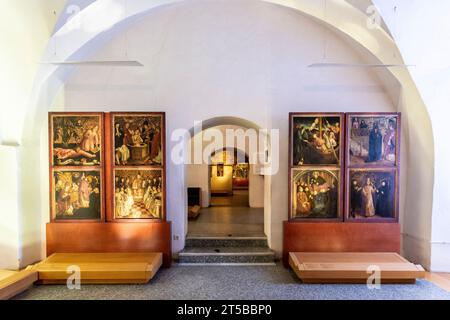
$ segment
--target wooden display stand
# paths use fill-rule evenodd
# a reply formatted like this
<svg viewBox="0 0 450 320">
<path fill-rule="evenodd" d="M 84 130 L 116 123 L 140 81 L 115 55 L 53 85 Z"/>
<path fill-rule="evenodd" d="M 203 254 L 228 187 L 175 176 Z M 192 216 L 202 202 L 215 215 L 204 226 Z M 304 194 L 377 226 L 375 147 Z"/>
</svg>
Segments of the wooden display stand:
<svg viewBox="0 0 450 320">
<path fill-rule="evenodd" d="M 46 226 L 47 246 L 47 259 L 39 265 L 38 270 L 41 282 L 64 281 L 67 277 L 67 265 L 77 265 L 81 267 L 82 280 L 91 283 L 146 283 L 161 266 L 170 267 L 172 259 L 171 236 L 171 223 L 166 221 L 166 171 L 165 114 L 161 112 L 132 112 L 120 113 L 84 112 L 68 113 L 49 113 L 49 157 L 51 222 Z M 132 183 L 127 180 L 128 196 L 132 195 L 133 207 L 129 207 L 126 215 L 116 214 L 115 204 L 118 179 L 117 172 L 134 172 L 136 179 Z M 116 162 L 117 149 L 125 146 L 132 158 Z M 64 134 L 65 128 L 74 126 L 81 133 L 79 138 L 68 138 L 70 134 Z M 156 209 L 150 213 L 149 203 L 143 203 L 144 189 L 152 192 L 151 207 Z M 151 122 L 156 140 L 149 140 Z M 150 144 L 154 144 L 153 157 L 150 160 Z M 142 130 L 146 127 L 147 139 L 145 144 Z M 147 172 L 147 181 L 143 185 L 142 174 Z M 133 134 L 137 135 L 140 140 L 134 141 Z M 159 161 L 154 161 L 159 152 Z"/>
<path fill-rule="evenodd" d="M 285 221 L 284 226 L 283 262 L 286 267 L 289 267 L 289 252 L 383 252 L 400 253 L 400 225 L 397 223 L 348 223 L 322 222 L 318 223 L 310 222 L 291 222 Z"/>
<path fill-rule="evenodd" d="M 47 224 L 47 258 L 55 253 L 162 253 L 163 260 L 162 267 L 170 267 L 172 259 L 171 244 L 171 222 L 123 223 L 81 223 L 51 223 Z"/>
<path fill-rule="evenodd" d="M 38 274 L 35 270 L 24 270 L 17 272 L 15 272 L 1 280 L 0 281 L 0 300 L 6 300 L 11 298 L 17 295 L 26 290 L 34 284 L 38 279 Z"/>
<path fill-rule="evenodd" d="M 300 279 L 305 283 L 367 283 L 368 278 L 374 274 L 374 266 L 379 271 L 380 283 L 415 283 L 416 279 L 425 277 L 425 271 L 421 266 L 412 264 L 396 253 L 313 253 L 297 252 L 289 254 L 289 264 Z"/>
<path fill-rule="evenodd" d="M 73 254 L 58 254 L 54 254 L 32 268 L 34 270 L 38 272 L 39 278 L 38 283 L 43 284 L 58 284 L 65 283 L 72 274 L 68 271 L 71 266 L 76 266 L 80 268 L 80 280 L 82 284 L 141 284 L 148 283 L 154 276 L 162 265 L 162 253 L 77 253 Z"/>
<path fill-rule="evenodd" d="M 369 276 L 368 267 L 373 266 L 379 267 L 382 283 L 415 283 L 416 279 L 425 277 L 425 270 L 420 266 L 411 263 L 399 255 L 400 251 L 400 225 L 396 223 L 344 223 L 284 222 L 283 264 L 287 267 L 291 267 L 300 279 L 305 283 L 366 283 Z"/>
</svg>

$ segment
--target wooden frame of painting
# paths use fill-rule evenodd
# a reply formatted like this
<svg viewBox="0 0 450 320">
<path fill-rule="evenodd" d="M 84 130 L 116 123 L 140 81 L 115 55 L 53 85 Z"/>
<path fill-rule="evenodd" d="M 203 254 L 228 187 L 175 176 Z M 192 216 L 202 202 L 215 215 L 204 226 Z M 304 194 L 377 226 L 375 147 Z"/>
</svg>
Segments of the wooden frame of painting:
<svg viewBox="0 0 450 320">
<path fill-rule="evenodd" d="M 401 127 L 401 113 L 381 113 L 349 113 L 346 117 L 347 124 L 346 137 L 346 195 L 345 222 L 399 222 L 399 190 L 400 162 Z"/>
<path fill-rule="evenodd" d="M 305 113 L 289 113 L 289 217 L 291 221 L 311 222 L 330 221 L 343 222 L 343 203 L 342 199 L 344 181 L 342 168 L 344 163 L 344 155 L 345 113 Z M 307 181 L 298 181 L 306 178 Z M 330 177 L 335 176 L 335 181 Z M 301 206 L 296 205 L 303 202 Z"/>
<path fill-rule="evenodd" d="M 347 115 L 347 126 L 346 151 L 347 167 L 357 168 L 360 167 L 398 167 L 400 162 L 400 146 L 401 124 L 401 113 L 351 113 Z"/>
<path fill-rule="evenodd" d="M 51 222 L 104 222 L 104 171 L 103 172 L 105 150 L 104 141 L 104 114 L 100 112 L 51 112 L 48 117 L 49 121 L 48 137 L 49 147 L 50 218 Z M 65 191 L 61 188 L 64 182 Z M 93 176 L 93 172 L 98 173 Z M 94 200 L 97 196 L 99 200 Z M 94 180 L 98 182 L 93 184 Z"/>
<path fill-rule="evenodd" d="M 331 166 L 327 167 L 319 166 L 321 167 L 296 167 L 290 169 L 289 208 L 289 217 L 292 222 L 298 221 L 305 222 L 317 222 L 326 221 L 343 222 L 343 204 L 342 200 L 343 182 L 343 175 L 342 170 L 338 167 Z"/>
<path fill-rule="evenodd" d="M 290 167 L 309 166 L 333 166 L 340 167 L 343 162 L 344 151 L 345 113 L 289 113 L 289 132 L 290 136 L 289 153 L 289 159 Z"/>
<path fill-rule="evenodd" d="M 166 125 L 164 112 L 114 112 L 107 115 L 109 126 L 109 134 L 110 138 L 108 142 L 110 152 L 108 157 L 110 165 L 107 169 L 108 180 L 107 211 L 107 222 L 155 222 L 166 221 L 166 167 L 165 163 L 166 155 Z M 118 186 L 120 192 L 125 193 L 130 192 L 122 189 L 121 182 L 116 181 L 119 172 L 134 172 L 133 180 L 137 179 L 137 185 L 148 172 L 160 172 L 160 191 L 149 190 L 144 204 L 144 198 L 150 183 L 141 181 L 144 185 L 132 187 L 130 198 L 128 203 L 134 203 L 134 212 L 130 213 L 131 208 L 125 207 L 124 211 L 116 205 L 117 199 L 121 199 L 117 191 Z M 140 177 L 136 176 L 140 170 Z M 155 198 L 153 202 L 149 198 Z M 155 209 L 158 205 L 160 209 Z"/>
<path fill-rule="evenodd" d="M 399 218 L 399 171 L 395 168 L 348 168 L 346 175 L 346 195 L 345 222 L 364 222 L 368 223 L 391 222 L 398 222 Z"/>
<path fill-rule="evenodd" d="M 153 221 L 158 222 L 165 219 L 166 213 L 165 182 L 165 174 L 163 168 L 135 167 L 118 167 L 113 170 L 113 192 L 111 209 L 108 213 L 107 220 L 117 222 L 146 222 Z"/>
<path fill-rule="evenodd" d="M 104 222 L 104 193 L 103 170 L 95 168 L 85 169 L 72 167 L 70 168 L 65 167 L 63 168 L 54 168 L 50 170 L 51 174 L 50 185 L 50 210 L 51 222 L 65 223 L 90 222 Z"/>
</svg>

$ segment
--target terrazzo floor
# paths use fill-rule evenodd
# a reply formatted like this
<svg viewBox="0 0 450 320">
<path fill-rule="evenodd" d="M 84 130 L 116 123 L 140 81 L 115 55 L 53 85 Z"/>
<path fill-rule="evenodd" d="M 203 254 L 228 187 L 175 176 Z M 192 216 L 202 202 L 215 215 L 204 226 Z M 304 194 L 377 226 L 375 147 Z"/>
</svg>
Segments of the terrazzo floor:
<svg viewBox="0 0 450 320">
<path fill-rule="evenodd" d="M 296 278 L 295 274 L 278 263 L 274 266 L 232 266 L 228 267 L 206 266 L 180 266 L 175 263 L 171 269 L 162 269 L 148 285 L 83 285 L 80 290 L 69 290 L 64 286 L 35 286 L 14 299 L 28 299 L 43 300 L 50 299 L 71 300 L 80 299 L 91 300 L 104 299 L 111 300 L 120 299 L 143 300 L 168 300 L 172 299 L 195 300 L 229 299 L 238 300 L 254 299 L 259 300 L 271 299 L 276 300 L 343 300 L 347 299 L 358 300 L 402 300 L 406 299 L 419 300 L 441 299 L 450 300 L 450 294 L 427 281 L 421 279 L 414 285 L 382 285 L 380 290 L 370 290 L 364 285 L 309 285 L 303 284 Z"/>
</svg>

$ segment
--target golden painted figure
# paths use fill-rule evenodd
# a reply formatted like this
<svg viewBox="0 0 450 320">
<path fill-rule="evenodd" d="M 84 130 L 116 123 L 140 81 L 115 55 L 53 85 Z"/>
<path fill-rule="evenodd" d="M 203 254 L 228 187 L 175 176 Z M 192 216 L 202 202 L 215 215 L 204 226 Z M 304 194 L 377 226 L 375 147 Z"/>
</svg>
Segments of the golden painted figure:
<svg viewBox="0 0 450 320">
<path fill-rule="evenodd" d="M 326 170 L 318 169 L 314 170 L 306 169 L 293 169 L 292 174 L 293 181 L 292 186 L 292 199 L 291 208 L 292 218 L 325 219 L 336 219 L 340 216 L 339 195 L 339 170 L 330 168 Z"/>
<path fill-rule="evenodd" d="M 102 133 L 101 128 L 102 124 L 100 115 L 69 115 L 51 114 L 51 127 L 50 131 L 52 139 L 51 147 L 53 158 L 53 165 L 58 166 L 99 166 L 101 161 L 101 139 Z"/>
<path fill-rule="evenodd" d="M 161 132 L 164 130 L 163 115 L 140 114 L 134 115 L 130 114 L 118 115 L 113 116 L 114 140 L 114 158 L 116 166 L 142 166 L 146 165 L 159 166 L 163 165 L 163 141 Z"/>
<path fill-rule="evenodd" d="M 164 214 L 163 201 L 164 201 L 162 169 L 115 169 L 115 182 L 114 209 L 115 219 L 162 219 Z"/>
<path fill-rule="evenodd" d="M 348 217 L 355 219 L 387 218 L 394 219 L 396 212 L 396 178 L 395 169 L 352 169 L 349 174 L 350 185 L 348 189 L 349 193 L 348 197 L 349 201 L 348 210 Z"/>
<path fill-rule="evenodd" d="M 361 192 L 362 194 L 362 207 L 361 214 L 365 216 L 366 217 L 373 217 L 375 214 L 375 209 L 374 202 L 373 198 L 376 191 L 375 187 L 373 186 L 371 181 L 370 178 L 367 178 L 365 186 L 363 187 Z"/>
<path fill-rule="evenodd" d="M 101 188 L 100 175 L 100 171 L 67 171 L 55 170 L 53 174 L 53 211 L 55 220 L 97 220 L 101 218 L 101 196 L 100 192 Z"/>
<path fill-rule="evenodd" d="M 306 116 L 294 115 L 292 118 L 292 166 L 315 165 L 338 165 L 340 162 L 340 156 L 341 118 L 338 116 Z"/>
</svg>

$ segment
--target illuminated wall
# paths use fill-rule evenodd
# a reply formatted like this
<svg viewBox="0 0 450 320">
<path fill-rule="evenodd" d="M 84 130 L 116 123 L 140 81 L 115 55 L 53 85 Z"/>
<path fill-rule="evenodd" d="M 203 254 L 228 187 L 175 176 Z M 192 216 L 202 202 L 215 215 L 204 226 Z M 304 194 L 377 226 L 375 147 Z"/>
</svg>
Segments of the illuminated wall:
<svg viewBox="0 0 450 320">
<path fill-rule="evenodd" d="M 21 152 L 25 146 L 21 140 L 25 116 L 30 104 L 34 81 L 43 52 L 47 45 L 51 36 L 55 22 L 64 5 L 65 1 L 59 0 L 33 1 L 25 0 L 5 0 L 0 2 L 0 149 L 0 180 L 3 181 L 0 187 L 0 202 L 2 206 L 0 213 L 0 269 L 5 268 L 14 269 L 25 263 L 34 262 L 36 258 L 27 259 L 28 254 L 23 251 L 31 250 L 35 253 L 31 256 L 41 257 L 41 245 L 36 234 L 40 234 L 42 225 L 34 223 L 29 229 L 27 223 L 34 220 L 26 218 L 33 215 L 40 220 L 40 210 L 23 212 L 24 203 L 40 197 L 39 190 L 32 194 L 21 194 L 20 189 L 21 183 L 28 183 L 19 177 L 24 170 L 21 165 Z M 39 147 L 34 152 L 35 157 L 39 157 Z"/>
<path fill-rule="evenodd" d="M 233 189 L 233 181 L 232 177 L 233 173 L 233 167 L 230 165 L 224 165 L 223 168 L 223 174 L 222 176 L 218 176 L 218 166 L 216 165 L 212 165 L 211 168 L 211 192 L 213 193 L 219 191 L 224 191 L 230 194 L 232 193 Z"/>
</svg>

